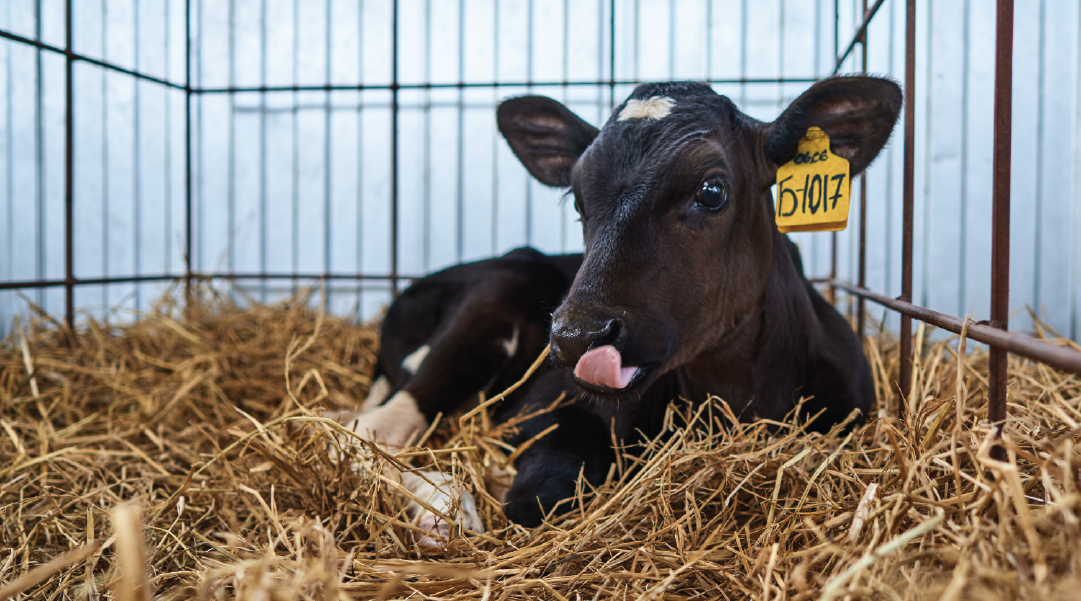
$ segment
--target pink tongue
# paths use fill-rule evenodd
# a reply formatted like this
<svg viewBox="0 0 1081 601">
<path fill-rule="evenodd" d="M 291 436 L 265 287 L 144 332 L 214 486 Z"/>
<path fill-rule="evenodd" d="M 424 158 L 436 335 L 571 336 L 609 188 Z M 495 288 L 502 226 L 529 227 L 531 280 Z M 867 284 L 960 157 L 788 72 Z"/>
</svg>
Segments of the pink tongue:
<svg viewBox="0 0 1081 601">
<path fill-rule="evenodd" d="M 587 351 L 579 360 L 574 371 L 575 376 L 584 382 L 616 389 L 621 389 L 627 386 L 637 371 L 638 367 L 622 367 L 622 359 L 619 351 L 609 344 Z"/>
</svg>

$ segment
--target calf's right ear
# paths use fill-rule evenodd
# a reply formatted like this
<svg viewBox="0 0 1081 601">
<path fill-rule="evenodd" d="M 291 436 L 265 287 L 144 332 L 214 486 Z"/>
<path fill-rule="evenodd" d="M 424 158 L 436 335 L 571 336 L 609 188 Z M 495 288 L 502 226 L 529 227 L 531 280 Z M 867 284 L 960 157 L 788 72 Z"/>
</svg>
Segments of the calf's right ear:
<svg viewBox="0 0 1081 601">
<path fill-rule="evenodd" d="M 500 104 L 497 110 L 497 121 L 499 130 L 508 142 L 513 152 L 532 175 L 544 184 L 554 187 L 569 187 L 574 164 L 599 133 L 598 129 L 587 123 L 555 100 L 540 96 L 525 96 L 507 100 Z"/>
</svg>

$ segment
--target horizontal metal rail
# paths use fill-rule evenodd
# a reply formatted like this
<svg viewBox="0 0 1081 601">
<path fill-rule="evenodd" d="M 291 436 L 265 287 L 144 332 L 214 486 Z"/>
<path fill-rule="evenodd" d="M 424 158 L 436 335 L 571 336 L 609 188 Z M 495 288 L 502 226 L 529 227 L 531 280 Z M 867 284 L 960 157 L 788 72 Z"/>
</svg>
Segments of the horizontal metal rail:
<svg viewBox="0 0 1081 601">
<path fill-rule="evenodd" d="M 364 274 L 320 273 L 245 273 L 241 272 L 206 274 L 194 272 L 192 273 L 160 274 L 90 278 L 32 280 L 0 282 L 0 290 L 35 289 L 59 287 L 69 285 L 73 287 L 99 285 L 149 283 L 190 278 L 196 280 L 314 280 L 389 281 L 394 279 L 415 280 L 423 276 L 417 275 Z"/>
<path fill-rule="evenodd" d="M 565 80 L 533 81 L 499 81 L 481 82 L 350 84 L 299 85 L 232 87 L 190 87 L 191 94 L 267 93 L 274 92 L 396 90 L 411 90 L 519 87 L 564 87 L 635 85 L 640 81 L 607 79 L 575 81 Z M 187 91 L 189 87 L 182 83 L 173 82 L 166 79 L 134 70 L 103 60 L 72 52 L 70 56 L 73 61 L 86 63 L 178 90 Z M 821 78 L 809 76 L 805 77 L 785 77 L 763 78 L 744 77 L 709 80 L 705 83 L 717 85 L 734 84 L 762 84 L 813 83 Z M 65 49 L 0 28 L 0 38 L 26 45 L 63 56 L 69 55 Z"/>
<path fill-rule="evenodd" d="M 71 52 L 70 54 L 63 48 L 51 45 L 44 42 L 16 34 L 6 30 L 0 29 L 0 38 L 31 46 L 35 48 L 68 57 L 72 60 L 78 62 L 83 62 L 149 82 L 156 83 L 177 90 L 187 90 L 184 85 L 172 82 L 165 79 L 130 69 L 102 60 Z"/>
<path fill-rule="evenodd" d="M 1023 334 L 1005 331 L 981 322 L 970 321 L 966 333 L 968 338 L 984 343 L 990 346 L 1041 362 L 1060 370 L 1081 374 L 1081 352 L 1070 347 L 1051 344 Z M 904 301 L 888 297 L 841 281 L 824 279 L 816 281 L 829 284 L 852 294 L 872 301 L 905 315 L 956 334 L 960 334 L 965 320 Z"/>
<path fill-rule="evenodd" d="M 489 88 L 524 87 L 573 87 L 627 85 L 636 85 L 643 82 L 635 80 L 586 80 L 582 81 L 560 80 L 535 81 L 456 82 L 436 83 L 345 84 L 297 85 L 205 88 L 193 88 L 193 93 L 200 94 L 292 92 L 320 91 L 411 90 Z M 813 83 L 821 79 L 816 77 L 781 77 L 779 78 L 737 78 L 708 80 L 704 82 L 712 85 L 745 84 Z"/>
</svg>

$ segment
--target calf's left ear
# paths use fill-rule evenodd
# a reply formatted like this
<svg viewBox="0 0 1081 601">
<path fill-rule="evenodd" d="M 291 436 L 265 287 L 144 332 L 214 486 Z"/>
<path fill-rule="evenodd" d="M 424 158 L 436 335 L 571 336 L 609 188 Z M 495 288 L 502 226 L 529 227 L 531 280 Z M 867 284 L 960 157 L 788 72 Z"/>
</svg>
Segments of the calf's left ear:
<svg viewBox="0 0 1081 601">
<path fill-rule="evenodd" d="M 862 172 L 878 154 L 889 138 L 902 107 L 903 97 L 900 87 L 890 79 L 862 76 L 843 76 L 829 78 L 816 83 L 802 94 L 772 123 L 765 127 L 765 155 L 778 167 L 795 158 L 800 140 L 811 126 L 817 126 L 829 135 L 831 152 L 848 160 L 851 177 Z"/>
</svg>

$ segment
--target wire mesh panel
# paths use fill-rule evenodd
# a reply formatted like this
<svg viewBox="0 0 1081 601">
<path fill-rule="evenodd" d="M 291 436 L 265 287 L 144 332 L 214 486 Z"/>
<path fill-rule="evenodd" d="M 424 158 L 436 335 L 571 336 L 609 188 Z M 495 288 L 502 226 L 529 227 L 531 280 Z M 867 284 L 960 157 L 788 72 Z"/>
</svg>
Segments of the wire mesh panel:
<svg viewBox="0 0 1081 601">
<path fill-rule="evenodd" d="M 494 107 L 505 97 L 533 92 L 553 96 L 597 126 L 639 80 L 705 79 L 758 119 L 771 120 L 812 81 L 829 74 L 863 19 L 861 1 L 741 0 L 88 0 L 72 2 L 73 100 L 73 284 L 75 306 L 101 317 L 116 307 L 145 308 L 172 278 L 191 273 L 232 277 L 243 292 L 267 301 L 326 275 L 331 310 L 373 317 L 388 300 L 397 281 L 529 243 L 551 253 L 579 250 L 582 236 L 572 205 L 528 177 L 494 129 Z M 914 301 L 946 313 L 988 315 L 993 27 L 993 1 L 918 2 L 916 115 Z M 1015 103 L 1012 309 L 1031 305 L 1056 329 L 1077 339 L 1081 323 L 1081 182 L 1078 178 L 1081 48 L 1079 6 L 1067 0 L 1041 0 L 1017 15 Z M 65 0 L 9 0 L 0 7 L 0 217 L 0 329 L 28 310 L 22 294 L 54 316 L 65 313 Z M 894 297 L 899 293 L 902 151 L 896 139 L 867 174 L 867 286 Z M 867 65 L 852 51 L 839 70 L 904 74 L 904 1 L 886 0 L 868 29 Z M 856 281 L 859 217 L 854 210 L 849 229 L 833 239 L 829 234 L 797 234 L 809 275 L 835 275 Z M 186 109 L 191 92 L 190 147 Z M 1030 327 L 1022 314 L 1012 328 Z M 10 290 L 19 283 L 49 285 Z"/>
</svg>

